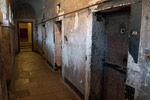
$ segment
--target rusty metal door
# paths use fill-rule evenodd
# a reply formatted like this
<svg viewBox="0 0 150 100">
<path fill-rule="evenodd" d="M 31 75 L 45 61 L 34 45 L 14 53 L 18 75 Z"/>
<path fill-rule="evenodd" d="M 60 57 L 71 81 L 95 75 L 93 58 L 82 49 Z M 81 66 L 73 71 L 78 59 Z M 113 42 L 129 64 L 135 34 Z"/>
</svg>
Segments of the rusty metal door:
<svg viewBox="0 0 150 100">
<path fill-rule="evenodd" d="M 42 47 L 43 45 L 42 49 L 43 53 L 43 57 L 46 58 L 46 30 L 45 26 L 43 26 L 42 31 Z"/>
<path fill-rule="evenodd" d="M 107 15 L 106 20 L 106 50 L 104 67 L 104 71 L 103 76 L 104 74 L 103 80 L 104 78 L 103 85 L 103 100 L 125 100 L 125 88 L 126 70 L 127 65 L 128 49 L 128 45 L 129 31 L 129 27 L 130 23 L 129 22 L 130 18 L 130 14 L 127 12 L 123 13 L 119 13 L 111 14 Z"/>
</svg>

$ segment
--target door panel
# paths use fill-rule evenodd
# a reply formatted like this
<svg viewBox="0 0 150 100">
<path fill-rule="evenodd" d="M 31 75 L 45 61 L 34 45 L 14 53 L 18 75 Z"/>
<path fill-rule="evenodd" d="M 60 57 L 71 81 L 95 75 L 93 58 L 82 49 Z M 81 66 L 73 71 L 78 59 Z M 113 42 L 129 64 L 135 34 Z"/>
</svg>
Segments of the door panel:
<svg viewBox="0 0 150 100">
<path fill-rule="evenodd" d="M 61 67 L 62 65 L 62 40 L 61 27 L 61 22 L 56 22 L 55 27 L 55 59 L 56 67 Z"/>
<path fill-rule="evenodd" d="M 106 47 L 106 60 L 104 66 L 104 71 L 103 76 L 104 74 L 104 79 L 103 88 L 104 86 L 103 92 L 103 96 L 104 100 L 125 100 L 125 87 L 126 71 L 127 63 L 128 51 L 128 47 L 129 29 L 129 22 L 130 18 L 129 13 L 118 13 L 116 14 L 111 14 L 106 17 L 107 21 L 106 26 L 106 36 L 107 40 Z"/>
<path fill-rule="evenodd" d="M 105 66 L 104 73 L 104 100 L 125 100 L 125 81 L 126 75 L 120 72 L 115 70 L 116 69 L 110 68 L 112 67 Z"/>
<path fill-rule="evenodd" d="M 106 26 L 106 30 L 107 42 L 107 49 L 106 56 L 107 58 L 106 57 L 107 62 L 110 62 L 114 64 L 122 67 L 126 67 L 127 62 L 128 50 L 128 44 L 129 28 L 129 15 L 127 14 L 120 15 L 118 14 L 119 15 L 114 15 L 108 16 L 107 21 L 108 19 L 108 22 Z"/>
<path fill-rule="evenodd" d="M 42 40 L 43 52 L 43 57 L 46 58 L 46 30 L 44 26 L 42 29 Z"/>
</svg>

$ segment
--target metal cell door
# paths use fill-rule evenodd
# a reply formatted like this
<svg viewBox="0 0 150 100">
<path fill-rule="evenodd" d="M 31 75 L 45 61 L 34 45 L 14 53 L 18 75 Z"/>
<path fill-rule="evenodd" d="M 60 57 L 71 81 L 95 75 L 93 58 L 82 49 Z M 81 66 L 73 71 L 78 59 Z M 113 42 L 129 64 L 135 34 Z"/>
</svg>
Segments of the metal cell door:
<svg viewBox="0 0 150 100">
<path fill-rule="evenodd" d="M 46 58 L 46 30 L 45 26 L 43 26 L 42 31 L 42 47 L 43 45 L 42 49 L 43 53 L 43 57 Z"/>
<path fill-rule="evenodd" d="M 129 23 L 130 17 L 128 12 L 124 12 L 126 13 L 119 13 L 111 14 L 107 15 L 106 20 L 106 52 L 105 56 L 106 56 L 104 65 L 103 80 L 104 78 L 103 85 L 103 99 L 106 100 L 125 100 L 125 88 L 126 70 L 127 64 L 128 50 L 128 46 L 129 28 Z"/>
</svg>

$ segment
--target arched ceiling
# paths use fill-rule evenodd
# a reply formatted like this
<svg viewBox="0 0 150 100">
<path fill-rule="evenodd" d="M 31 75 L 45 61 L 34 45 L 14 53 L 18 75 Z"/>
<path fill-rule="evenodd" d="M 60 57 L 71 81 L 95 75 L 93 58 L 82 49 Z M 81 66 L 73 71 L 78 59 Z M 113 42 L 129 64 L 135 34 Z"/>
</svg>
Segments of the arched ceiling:
<svg viewBox="0 0 150 100">
<path fill-rule="evenodd" d="M 35 12 L 36 14 L 41 11 L 44 7 L 42 6 L 44 5 L 46 0 L 11 0 L 12 10 L 13 10 L 18 6 L 22 4 L 27 4 L 31 6 Z"/>
</svg>

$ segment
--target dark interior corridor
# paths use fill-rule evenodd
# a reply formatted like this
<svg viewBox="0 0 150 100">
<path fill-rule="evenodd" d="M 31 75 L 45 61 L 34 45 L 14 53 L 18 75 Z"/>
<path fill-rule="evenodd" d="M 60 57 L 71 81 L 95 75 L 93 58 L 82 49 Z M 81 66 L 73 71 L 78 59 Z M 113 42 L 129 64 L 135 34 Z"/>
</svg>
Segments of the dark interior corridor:
<svg viewBox="0 0 150 100">
<path fill-rule="evenodd" d="M 32 27 L 33 29 L 32 24 L 32 23 L 23 22 L 19 22 L 18 25 L 18 30 L 19 34 L 18 32 L 19 38 L 19 48 L 20 50 L 19 51 L 27 52 L 28 51 L 32 51 L 32 47 L 33 49 L 32 45 L 33 43 L 31 42 L 33 42 L 32 38 L 33 40 L 32 36 L 33 37 L 32 33 L 33 35 L 32 31 L 33 33 L 32 29 L 33 31 Z"/>
<path fill-rule="evenodd" d="M 150 100 L 150 0 L 0 0 L 0 100 Z"/>
<path fill-rule="evenodd" d="M 14 96 L 16 100 L 80 100 L 80 98 L 67 86 L 64 83 L 61 79 L 61 72 L 54 72 L 51 68 L 50 70 L 49 66 L 45 60 L 38 54 L 34 52 L 22 52 L 17 55 L 15 65 L 14 76 L 12 82 L 12 87 L 11 87 L 13 91 L 11 95 L 12 96 L 11 100 L 14 100 L 13 96 Z"/>
</svg>

